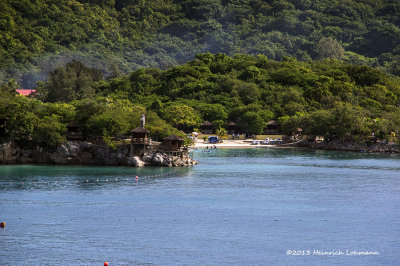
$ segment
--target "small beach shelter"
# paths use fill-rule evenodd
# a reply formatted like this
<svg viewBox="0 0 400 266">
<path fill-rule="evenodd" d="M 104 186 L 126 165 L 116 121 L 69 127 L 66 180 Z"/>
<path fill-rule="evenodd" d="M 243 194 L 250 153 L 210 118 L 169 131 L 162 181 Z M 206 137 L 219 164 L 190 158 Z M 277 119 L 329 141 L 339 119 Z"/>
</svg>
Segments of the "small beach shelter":
<svg viewBox="0 0 400 266">
<path fill-rule="evenodd" d="M 212 123 L 208 121 L 203 121 L 202 125 L 201 123 L 200 129 L 201 133 L 206 134 L 213 134 L 214 132 L 214 127 L 213 123 Z"/>
<path fill-rule="evenodd" d="M 148 138 L 149 132 L 147 129 L 141 127 L 137 127 L 137 128 L 131 130 L 130 132 L 132 137 L 131 138 L 131 142 L 133 143 L 142 144 L 146 142 Z"/>
<path fill-rule="evenodd" d="M 236 133 L 236 123 L 231 121 L 230 123 L 229 121 L 227 133 L 229 134 L 233 134 Z"/>
<path fill-rule="evenodd" d="M 166 137 L 163 139 L 162 146 L 165 151 L 179 151 L 181 147 L 183 144 L 184 140 L 183 138 L 176 135 L 172 135 L 167 137 Z"/>
<path fill-rule="evenodd" d="M 71 122 L 67 124 L 67 139 L 70 140 L 82 140 L 83 138 L 83 134 L 82 127 L 79 123 L 75 121 L 71 121 Z"/>
<path fill-rule="evenodd" d="M 131 130 L 130 132 L 132 137 L 131 138 L 131 148 L 130 155 L 131 157 L 136 156 L 142 156 L 145 154 L 146 150 L 146 144 L 148 147 L 149 143 L 149 134 L 150 132 L 146 129 L 141 127 L 137 127 L 137 128 Z"/>
<path fill-rule="evenodd" d="M 279 133 L 279 125 L 277 121 L 276 120 L 272 120 L 268 122 L 265 130 L 264 133 L 268 135 L 278 135 Z"/>
</svg>

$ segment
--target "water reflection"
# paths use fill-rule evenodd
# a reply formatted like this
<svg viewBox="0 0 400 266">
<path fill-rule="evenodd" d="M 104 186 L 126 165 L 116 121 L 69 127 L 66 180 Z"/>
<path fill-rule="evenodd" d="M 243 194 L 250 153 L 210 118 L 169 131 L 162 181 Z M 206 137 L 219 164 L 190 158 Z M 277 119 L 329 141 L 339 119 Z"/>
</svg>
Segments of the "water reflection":
<svg viewBox="0 0 400 266">
<path fill-rule="evenodd" d="M 0 167 L 0 190 L 35 190 L 39 189 L 50 190 L 58 190 L 67 188 L 89 190 L 103 189 L 108 186 L 114 188 L 119 186 L 134 185 L 139 183 L 144 184 L 151 184 L 166 178 L 188 176 L 192 168 L 191 167 L 179 168 L 153 167 L 147 168 L 113 167 L 69 166 L 39 165 L 5 165 Z"/>
<path fill-rule="evenodd" d="M 218 149 L 209 153 L 194 152 L 199 165 L 187 168 L 156 168 L 57 166 L 32 166 L 26 165 L 0 166 L 0 218 L 8 223 L 6 230 L 0 230 L 0 259 L 7 258 L 6 265 L 30 265 L 97 264 L 105 258 L 114 264 L 133 265 L 145 263 L 156 265 L 210 265 L 264 265 L 273 262 L 290 265 L 330 264 L 345 265 L 379 264 L 383 261 L 390 265 L 398 265 L 398 238 L 400 172 L 398 156 L 299 150 L 295 149 L 269 149 L 226 150 Z M 340 257 L 336 256 L 288 257 L 284 252 L 290 248 L 341 249 L 359 249 L 383 252 L 379 257 Z"/>
<path fill-rule="evenodd" d="M 234 168 L 246 169 L 255 164 L 267 167 L 277 166 L 288 167 L 300 167 L 331 168 L 335 168 L 339 169 L 343 168 L 367 170 L 387 170 L 396 172 L 400 172 L 400 165 L 397 163 L 400 158 L 399 154 L 360 153 L 358 152 L 346 152 L 323 150 L 313 150 L 304 148 L 261 148 L 254 149 L 221 149 L 213 150 L 207 154 L 200 151 L 196 151 L 195 155 L 199 161 L 209 165 L 217 166 L 221 164 L 230 165 Z"/>
<path fill-rule="evenodd" d="M 199 149 L 194 152 L 195 158 L 216 157 L 251 157 L 274 158 L 287 158 L 294 157 L 314 159 L 316 158 L 321 159 L 339 160 L 360 159 L 400 159 L 400 154 L 376 153 L 367 153 L 347 151 L 315 150 L 307 148 L 281 148 L 261 147 L 259 148 L 243 148 L 226 149 L 222 148 L 218 149 L 212 149 L 207 152 L 203 152 Z"/>
</svg>

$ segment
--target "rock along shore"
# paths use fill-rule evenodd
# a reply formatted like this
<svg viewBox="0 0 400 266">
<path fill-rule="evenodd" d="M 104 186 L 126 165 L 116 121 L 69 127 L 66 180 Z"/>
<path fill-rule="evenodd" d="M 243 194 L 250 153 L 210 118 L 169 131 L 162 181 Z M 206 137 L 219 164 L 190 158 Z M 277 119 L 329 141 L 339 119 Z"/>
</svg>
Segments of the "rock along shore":
<svg viewBox="0 0 400 266">
<path fill-rule="evenodd" d="M 400 153 L 400 148 L 397 144 L 390 142 L 368 143 L 358 141 L 344 140 L 332 140 L 330 141 L 325 141 L 317 143 L 318 142 L 306 141 L 298 144 L 297 146 L 304 147 L 308 147 L 313 149 L 330 150 L 349 151 L 353 151 L 373 153 Z"/>
<path fill-rule="evenodd" d="M 69 165 L 96 165 L 119 166 L 131 166 L 135 167 L 150 166 L 162 166 L 166 167 L 189 166 L 197 164 L 197 162 L 191 158 L 183 158 L 176 156 L 171 156 L 159 149 L 158 146 L 152 146 L 146 151 L 146 155 L 142 158 L 136 157 L 130 157 L 130 144 L 122 145 L 115 149 L 110 148 L 104 144 L 96 144 L 84 141 L 67 141 L 69 142 L 59 145 L 54 151 L 50 151 L 37 146 L 33 148 L 23 148 L 12 142 L 4 143 L 0 145 L 0 163 L 7 164 L 46 164 Z"/>
</svg>

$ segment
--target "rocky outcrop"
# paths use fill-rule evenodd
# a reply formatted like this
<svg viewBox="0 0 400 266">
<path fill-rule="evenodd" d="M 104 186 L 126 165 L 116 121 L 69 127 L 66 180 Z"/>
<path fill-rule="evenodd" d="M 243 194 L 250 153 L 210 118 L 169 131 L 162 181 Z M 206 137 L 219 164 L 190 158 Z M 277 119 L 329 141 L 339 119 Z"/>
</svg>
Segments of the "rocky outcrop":
<svg viewBox="0 0 400 266">
<path fill-rule="evenodd" d="M 173 167 L 183 166 L 196 165 L 197 163 L 198 162 L 189 157 L 191 156 L 182 156 L 184 157 L 177 156 L 173 156 L 166 154 L 168 153 L 157 152 L 153 152 L 149 151 L 147 156 L 144 157 L 145 164 L 148 165 L 156 166 Z"/>
<path fill-rule="evenodd" d="M 0 145 L 0 163 L 11 164 L 26 164 L 30 163 L 45 164 L 56 164 L 65 165 L 72 164 L 95 165 L 121 165 L 137 167 L 150 166 L 162 166 L 166 167 L 195 165 L 197 162 L 189 157 L 185 158 L 171 156 L 158 150 L 158 147 L 153 147 L 147 151 L 146 155 L 142 158 L 136 157 L 130 157 L 130 145 L 120 145 L 117 149 L 113 149 L 103 144 L 94 144 L 86 141 L 80 142 L 74 142 L 70 141 L 59 146 L 53 151 L 47 150 L 41 147 L 22 148 L 12 142 L 4 143 Z"/>
<path fill-rule="evenodd" d="M 346 140 L 332 140 L 330 141 L 325 141 L 317 143 L 318 142 L 312 142 L 308 141 L 301 144 L 301 146 L 308 147 L 315 149 L 330 150 L 353 151 L 377 153 L 400 153 L 400 147 L 396 143 L 390 142 L 382 142 L 372 143 L 356 141 Z"/>
<path fill-rule="evenodd" d="M 127 165 L 137 167 L 141 167 L 145 166 L 145 162 L 143 162 L 140 158 L 136 156 L 137 157 L 128 157 L 127 160 Z"/>
</svg>

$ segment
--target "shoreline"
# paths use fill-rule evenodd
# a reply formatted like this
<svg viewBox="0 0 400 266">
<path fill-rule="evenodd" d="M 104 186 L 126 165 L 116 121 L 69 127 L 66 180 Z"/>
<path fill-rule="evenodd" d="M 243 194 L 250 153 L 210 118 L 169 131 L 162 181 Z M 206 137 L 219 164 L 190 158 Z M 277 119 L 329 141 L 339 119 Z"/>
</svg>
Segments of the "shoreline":
<svg viewBox="0 0 400 266">
<path fill-rule="evenodd" d="M 223 140 L 223 143 L 217 143 L 215 144 L 209 143 L 205 143 L 201 140 L 197 140 L 195 144 L 188 148 L 195 149 L 213 149 L 214 145 L 217 148 L 283 148 L 307 148 L 313 150 L 323 150 L 342 151 L 346 151 L 372 153 L 400 153 L 400 146 L 393 143 L 378 143 L 370 144 L 362 142 L 354 141 L 350 141 L 336 140 L 328 142 L 307 142 L 307 141 L 296 143 L 291 143 L 280 145 L 270 145 L 272 144 L 264 145 L 253 145 L 250 143 L 254 140 Z"/>
<path fill-rule="evenodd" d="M 188 155 L 184 159 L 179 156 L 173 156 L 154 148 L 147 151 L 148 153 L 142 158 L 130 155 L 130 145 L 124 145 L 114 149 L 108 147 L 104 145 L 93 144 L 88 142 L 68 142 L 61 145 L 54 151 L 46 150 L 39 147 L 24 148 L 20 147 L 14 143 L 11 142 L 0 145 L 0 164 L 32 164 L 77 165 L 110 166 L 132 166 L 136 167 L 149 166 L 166 166 L 170 167 L 183 166 L 191 166 L 199 163 Z M 343 151 L 366 153 L 373 153 L 400 154 L 400 145 L 390 142 L 381 142 L 373 143 L 345 140 L 332 140 L 328 142 L 319 142 L 303 141 L 296 143 L 290 143 L 278 145 L 266 144 L 251 145 L 253 140 L 225 140 L 221 143 L 206 143 L 202 140 L 198 140 L 188 148 L 192 150 L 200 149 L 204 150 L 225 149 L 268 149 L 272 148 L 283 149 L 301 149 L 320 150 Z"/>
<path fill-rule="evenodd" d="M 254 140 L 225 140 L 224 139 L 222 143 L 204 143 L 203 140 L 197 140 L 194 144 L 194 145 L 189 146 L 189 148 L 196 149 L 200 148 L 201 149 L 205 149 L 207 148 L 212 149 L 212 147 L 221 148 L 263 148 L 272 147 L 276 147 L 279 145 L 270 145 L 272 144 L 264 145 L 254 145 L 250 143 Z"/>
<path fill-rule="evenodd" d="M 188 153 L 172 154 L 159 148 L 159 144 L 149 145 L 144 152 L 141 146 L 137 149 L 138 145 L 134 146 L 127 144 L 121 145 L 116 148 L 111 148 L 104 144 L 97 144 L 85 141 L 69 141 L 60 145 L 53 149 L 45 149 L 39 146 L 33 147 L 20 147 L 17 143 L 11 142 L 0 144 L 0 164 L 43 164 L 66 165 L 83 165 L 106 166 L 114 166 L 151 167 L 155 166 L 168 167 L 192 166 L 198 163 L 192 159 Z M 144 155 L 137 154 L 138 152 Z"/>
<path fill-rule="evenodd" d="M 394 143 L 390 142 L 382 142 L 370 143 L 351 140 L 332 140 L 328 142 L 325 141 L 321 142 L 305 142 L 301 143 L 296 147 L 303 147 L 312 149 L 317 150 L 324 150 L 345 151 L 349 151 L 365 153 L 400 153 L 400 146 Z"/>
</svg>

